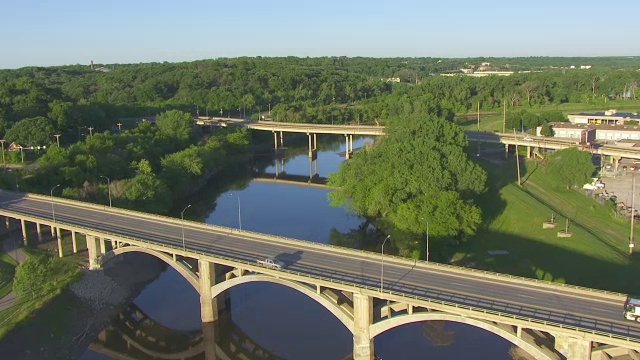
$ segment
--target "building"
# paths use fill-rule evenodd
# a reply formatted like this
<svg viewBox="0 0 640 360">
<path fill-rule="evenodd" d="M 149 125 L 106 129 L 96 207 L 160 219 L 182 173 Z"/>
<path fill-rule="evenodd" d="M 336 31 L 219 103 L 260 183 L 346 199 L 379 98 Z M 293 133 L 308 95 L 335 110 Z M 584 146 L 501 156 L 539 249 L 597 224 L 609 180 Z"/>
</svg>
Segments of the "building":
<svg viewBox="0 0 640 360">
<path fill-rule="evenodd" d="M 595 129 L 595 140 L 610 140 L 614 141 L 627 140 L 640 140 L 640 125 L 624 125 L 602 124 L 597 125 L 593 124 L 577 124 L 562 122 L 550 123 L 554 131 L 554 137 L 565 138 L 572 138 L 579 139 L 585 130 L 590 131 Z"/>
<path fill-rule="evenodd" d="M 602 124 L 615 125 L 624 125 L 630 121 L 640 122 L 640 115 L 637 113 L 626 113 L 618 112 L 614 109 L 603 112 L 572 114 L 568 115 L 569 121 L 574 124 L 579 124 L 598 125 Z"/>
</svg>

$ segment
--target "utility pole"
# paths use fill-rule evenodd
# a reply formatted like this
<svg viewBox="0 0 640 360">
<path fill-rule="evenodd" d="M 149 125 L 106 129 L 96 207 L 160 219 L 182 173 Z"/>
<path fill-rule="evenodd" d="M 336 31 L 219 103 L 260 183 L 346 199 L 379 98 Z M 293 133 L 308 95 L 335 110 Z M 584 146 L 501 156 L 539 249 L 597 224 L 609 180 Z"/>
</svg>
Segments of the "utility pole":
<svg viewBox="0 0 640 360">
<path fill-rule="evenodd" d="M 90 137 L 92 137 L 92 130 L 95 128 L 91 127 L 88 127 L 88 129 L 90 132 Z"/>
<path fill-rule="evenodd" d="M 6 162 L 5 157 L 4 142 L 7 140 L 2 139 L 0 141 L 2 148 L 2 154 L 3 168 L 7 169 L 6 168 Z"/>
<path fill-rule="evenodd" d="M 506 100 L 503 100 L 503 133 L 507 132 L 506 131 Z"/>
<path fill-rule="evenodd" d="M 121 128 L 122 124 L 120 123 L 115 124 L 117 125 L 119 129 L 119 133 L 121 133 Z"/>
<path fill-rule="evenodd" d="M 479 132 L 480 130 L 480 102 L 478 102 L 477 113 L 477 126 Z"/>
<path fill-rule="evenodd" d="M 515 147 L 515 152 L 517 165 L 517 169 L 518 185 L 521 186 L 521 182 L 520 167 L 519 156 L 518 149 L 518 145 L 516 142 Z M 515 134 L 515 128 L 514 130 L 514 136 Z"/>
<path fill-rule="evenodd" d="M 56 137 L 57 146 L 60 147 L 59 142 L 59 137 L 62 135 L 58 134 L 55 134 L 52 136 Z"/>
<path fill-rule="evenodd" d="M 633 175 L 632 180 L 632 203 L 631 226 L 630 235 L 629 250 L 629 254 L 632 255 L 635 244 L 634 243 L 634 234 L 635 212 L 635 175 Z"/>
</svg>

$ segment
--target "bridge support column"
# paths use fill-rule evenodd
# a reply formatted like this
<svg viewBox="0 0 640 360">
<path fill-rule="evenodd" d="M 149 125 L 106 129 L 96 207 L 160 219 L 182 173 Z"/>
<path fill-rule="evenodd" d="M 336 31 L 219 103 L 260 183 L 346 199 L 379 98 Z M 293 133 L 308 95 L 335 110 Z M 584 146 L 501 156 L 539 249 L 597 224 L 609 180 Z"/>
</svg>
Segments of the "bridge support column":
<svg viewBox="0 0 640 360">
<path fill-rule="evenodd" d="M 284 147 L 283 143 L 284 139 L 283 135 L 283 131 L 280 131 L 280 147 L 282 148 Z"/>
<path fill-rule="evenodd" d="M 345 149 L 346 149 L 345 153 L 345 157 L 347 160 L 351 158 L 350 144 L 349 139 L 349 135 L 345 134 Z"/>
<path fill-rule="evenodd" d="M 89 259 L 89 269 L 92 270 L 99 269 L 101 266 L 99 259 L 98 247 L 99 247 L 98 241 L 95 236 L 86 235 L 86 242 Z"/>
<path fill-rule="evenodd" d="M 38 242 L 42 242 L 42 227 L 40 223 L 36 223 L 36 230 L 37 234 Z"/>
<path fill-rule="evenodd" d="M 370 326 L 373 320 L 373 301 L 369 296 L 358 293 L 353 293 L 353 300 L 354 321 L 353 342 L 353 360 L 373 360 L 374 350 L 374 346 L 373 339 L 370 338 Z"/>
<path fill-rule="evenodd" d="M 504 158 L 506 159 L 508 158 L 509 150 L 509 144 L 505 144 L 505 149 Z"/>
<path fill-rule="evenodd" d="M 278 149 L 278 137 L 276 132 L 275 131 L 273 132 L 274 138 L 274 151 L 277 151 Z"/>
<path fill-rule="evenodd" d="M 61 233 L 61 229 L 59 227 L 57 228 L 56 229 L 56 236 L 58 248 L 59 256 L 61 259 L 64 255 L 64 251 L 62 241 Z"/>
<path fill-rule="evenodd" d="M 212 297 L 211 288 L 215 283 L 215 264 L 211 264 L 209 261 L 198 260 L 199 274 L 200 288 L 201 318 L 203 323 L 216 321 L 218 317 L 216 302 L 214 302 Z"/>
<path fill-rule="evenodd" d="M 557 335 L 555 338 L 555 349 L 563 355 L 565 356 L 567 360 L 589 360 L 591 357 L 591 342 L 587 340 L 569 337 L 561 335 Z"/>
<path fill-rule="evenodd" d="M 55 233 L 55 228 L 52 224 L 52 226 L 50 226 L 50 231 L 52 239 L 54 237 L 56 232 Z"/>
<path fill-rule="evenodd" d="M 23 244 L 26 246 L 28 245 L 27 230 L 26 223 L 24 219 L 21 219 L 20 222 L 21 222 L 22 236 L 23 240 Z"/>
<path fill-rule="evenodd" d="M 5 219 L 5 225 L 8 230 L 10 227 L 10 217 L 6 216 Z"/>
<path fill-rule="evenodd" d="M 100 254 L 102 255 L 106 254 L 106 240 L 104 238 L 100 238 L 99 240 Z"/>
<path fill-rule="evenodd" d="M 205 356 L 205 360 L 217 360 L 216 347 L 216 336 L 218 326 L 217 322 L 207 322 L 202 324 L 203 330 L 204 352 Z"/>
<path fill-rule="evenodd" d="M 527 159 L 530 159 L 532 156 L 532 148 L 531 146 L 527 146 Z"/>
<path fill-rule="evenodd" d="M 77 245 L 76 232 L 72 230 L 71 232 L 72 240 L 72 245 L 74 255 L 79 250 L 77 249 Z"/>
</svg>

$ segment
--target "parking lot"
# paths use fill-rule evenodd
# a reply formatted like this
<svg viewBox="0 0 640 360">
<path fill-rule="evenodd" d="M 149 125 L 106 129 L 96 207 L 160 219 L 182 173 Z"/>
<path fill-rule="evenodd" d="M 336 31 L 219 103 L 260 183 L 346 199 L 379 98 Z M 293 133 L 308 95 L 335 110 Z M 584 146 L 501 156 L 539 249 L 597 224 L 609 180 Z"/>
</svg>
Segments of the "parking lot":
<svg viewBox="0 0 640 360">
<path fill-rule="evenodd" d="M 618 202 L 624 202 L 625 205 L 630 206 L 632 205 L 632 180 L 635 176 L 636 185 L 635 190 L 636 202 L 635 207 L 640 207 L 640 172 L 636 171 L 619 171 L 617 174 L 612 171 L 608 171 L 604 170 L 602 174 L 601 180 L 605 185 L 604 191 L 611 195 L 615 195 Z"/>
</svg>

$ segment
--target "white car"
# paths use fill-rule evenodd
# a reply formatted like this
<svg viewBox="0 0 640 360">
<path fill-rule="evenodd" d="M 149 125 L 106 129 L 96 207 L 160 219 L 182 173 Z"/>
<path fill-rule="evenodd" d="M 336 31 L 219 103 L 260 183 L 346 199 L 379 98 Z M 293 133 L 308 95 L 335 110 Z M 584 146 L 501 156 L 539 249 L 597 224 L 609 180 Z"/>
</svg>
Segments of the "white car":
<svg viewBox="0 0 640 360">
<path fill-rule="evenodd" d="M 267 258 L 264 260 L 257 260 L 258 264 L 273 268 L 282 269 L 286 267 L 286 264 L 282 261 L 274 257 L 269 257 L 271 258 Z"/>
<path fill-rule="evenodd" d="M 526 141 L 536 141 L 532 138 L 530 137 L 524 137 L 523 140 Z"/>
</svg>

